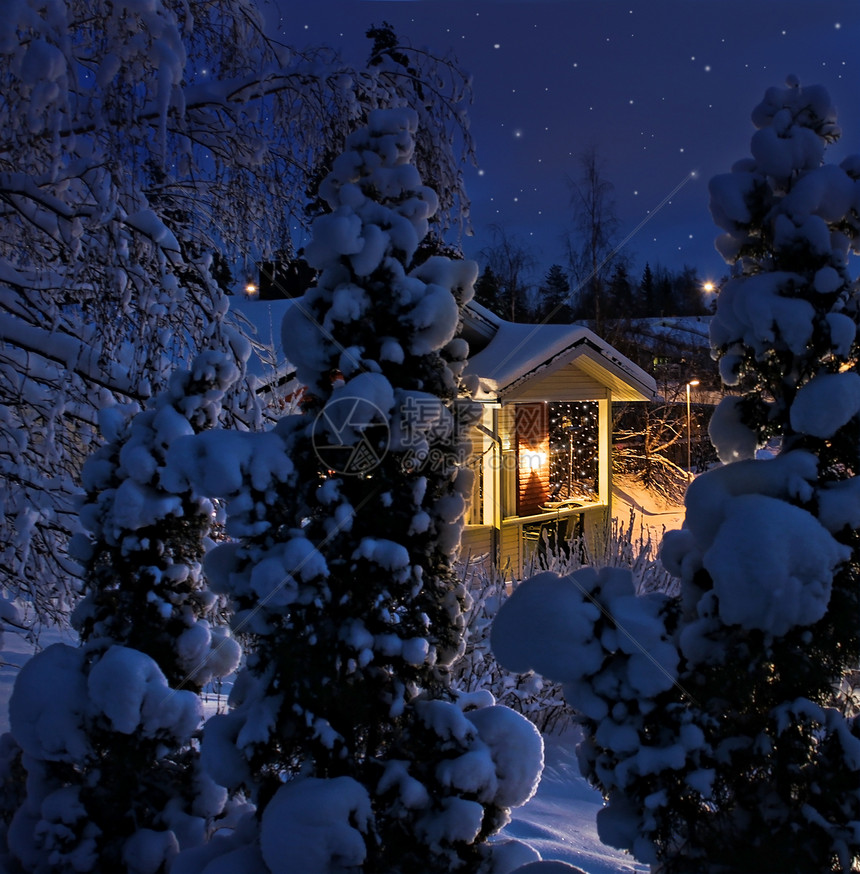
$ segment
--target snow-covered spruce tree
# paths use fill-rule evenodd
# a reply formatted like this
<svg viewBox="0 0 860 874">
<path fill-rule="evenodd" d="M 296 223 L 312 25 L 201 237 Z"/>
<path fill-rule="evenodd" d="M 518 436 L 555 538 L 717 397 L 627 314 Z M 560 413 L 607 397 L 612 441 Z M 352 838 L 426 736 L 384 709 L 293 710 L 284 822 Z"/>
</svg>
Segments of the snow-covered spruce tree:
<svg viewBox="0 0 860 874">
<path fill-rule="evenodd" d="M 175 444 L 174 468 L 227 498 L 228 531 L 236 540 L 209 553 L 205 566 L 213 588 L 229 593 L 235 605 L 235 627 L 248 636 L 247 663 L 234 685 L 229 713 L 211 718 L 204 732 L 201 757 L 215 780 L 233 791 L 244 790 L 257 806 L 257 818 L 224 841 L 179 857 L 174 871 L 205 871 L 227 852 L 235 870 L 321 874 L 337 866 L 377 873 L 473 870 L 490 861 L 484 839 L 505 823 L 508 809 L 526 800 L 534 790 L 542 757 L 541 736 L 520 714 L 492 704 L 492 695 L 456 697 L 448 685 L 447 666 L 462 653 L 466 592 L 453 568 L 472 474 L 463 466 L 465 433 L 473 407 L 459 380 L 467 349 L 456 336 L 461 307 L 471 296 L 477 265 L 436 255 L 418 264 L 414 258 L 437 202 L 411 163 L 416 117 L 409 109 L 371 112 L 368 126 L 353 133 L 320 190 L 330 210 L 315 221 L 306 258 L 320 273 L 318 283 L 293 305 L 283 322 L 283 345 L 306 389 L 303 415 L 284 418 L 269 434 L 243 434 L 245 476 L 213 432 Z"/>
<path fill-rule="evenodd" d="M 789 80 L 787 87 L 770 89 L 754 112 L 753 156 L 711 182 L 712 212 L 725 233 L 717 245 L 738 270 L 721 294 L 711 336 L 724 381 L 740 392 L 720 403 L 710 433 L 725 465 L 698 478 L 688 489 L 684 527 L 663 539 L 662 562 L 681 581 L 679 599 L 632 599 L 628 580 L 582 571 L 564 580 L 539 577 L 522 585 L 502 609 L 493 637 L 501 661 L 513 669 L 531 667 L 565 683 L 566 693 L 588 733 L 579 753 L 584 771 L 609 799 L 597 822 L 603 839 L 668 872 L 853 871 L 860 859 L 860 726 L 839 688 L 860 657 L 858 586 L 860 376 L 857 372 L 857 293 L 847 274 L 848 255 L 858 247 L 859 158 L 834 166 L 824 163 L 825 146 L 839 135 L 827 92 Z M 782 450 L 773 460 L 755 460 L 754 449 L 772 435 L 782 438 Z M 540 600 L 549 585 L 562 583 L 549 616 Z M 564 641 L 554 649 L 538 643 L 552 633 Z"/>
<path fill-rule="evenodd" d="M 83 479 L 88 495 L 81 517 L 91 536 L 79 537 L 75 547 L 84 565 L 85 594 L 72 619 L 83 641 L 79 648 L 57 643 L 31 658 L 18 676 L 10 702 L 11 733 L 21 750 L 20 762 L 27 774 L 26 795 L 8 827 L 8 850 L 23 871 L 161 872 L 180 848 L 203 842 L 209 821 L 223 809 L 227 794 L 202 772 L 191 738 L 203 716 L 198 690 L 212 678 L 229 674 L 239 662 L 239 648 L 223 627 L 211 622 L 216 599 L 203 584 L 202 561 L 213 516 L 212 502 L 186 489 L 173 490 L 165 480 L 165 453 L 176 438 L 213 427 L 219 416 L 221 399 L 240 374 L 233 361 L 218 351 L 198 355 L 190 371 L 177 372 L 150 409 L 132 416 L 115 407 L 102 410 L 103 445 L 85 462 Z"/>
<path fill-rule="evenodd" d="M 166 459 L 170 446 L 180 437 L 217 427 L 222 399 L 240 375 L 230 357 L 214 350 L 199 354 L 189 371 L 175 371 L 166 390 L 158 396 L 151 408 L 126 419 L 119 408 L 106 408 L 101 414 L 103 435 L 108 441 L 87 460 L 82 474 L 88 498 L 81 511 L 83 526 L 90 534 L 73 542 L 85 570 L 83 597 L 70 618 L 90 655 L 117 644 L 139 650 L 154 659 L 171 685 L 198 691 L 215 676 L 226 676 L 237 664 L 238 647 L 217 617 L 217 600 L 203 580 L 202 564 L 215 511 L 209 499 L 171 481 Z"/>
<path fill-rule="evenodd" d="M 462 110 L 469 97 L 468 80 L 452 60 L 398 45 L 395 54 L 409 58 L 408 70 L 385 59 L 366 70 L 352 70 L 325 46 L 294 51 L 265 33 L 263 17 L 252 0 L 25 0 L 5 4 L 0 22 L 0 502 L 0 586 L 33 602 L 39 620 L 63 623 L 77 596 L 77 565 L 67 557 L 66 544 L 75 531 L 79 470 L 97 435 L 97 409 L 112 402 L 148 404 L 176 367 L 187 367 L 201 348 L 230 347 L 221 325 L 229 318 L 224 292 L 232 284 L 228 265 L 265 259 L 290 248 L 293 227 L 306 222 L 306 192 L 319 157 L 340 146 L 358 118 L 379 105 L 411 103 L 425 121 L 423 159 L 445 192 L 443 216 L 457 212 L 465 203 L 458 157 L 472 150 Z M 255 428 L 259 414 L 246 387 L 239 386 L 234 402 L 224 403 L 224 417 Z"/>
<path fill-rule="evenodd" d="M 860 660 L 860 537 L 860 375 L 857 371 L 859 291 L 849 277 L 848 259 L 860 250 L 860 155 L 847 158 L 839 166 L 825 163 L 826 146 L 840 138 L 835 109 L 824 87 L 803 87 L 791 76 L 784 88 L 771 88 L 753 112 L 752 156 L 711 181 L 711 212 L 724 233 L 716 245 L 738 273 L 722 290 L 710 336 L 724 382 L 740 392 L 719 405 L 711 425 L 711 437 L 723 462 L 742 460 L 701 483 L 688 497 L 686 528 L 664 544 L 664 563 L 682 578 L 686 623 L 684 655 L 696 668 L 696 685 L 714 699 L 707 715 L 718 722 L 706 736 L 716 751 L 735 747 L 718 762 L 714 789 L 727 797 L 711 847 L 739 867 L 773 870 L 849 869 L 860 860 L 860 838 L 854 825 L 860 817 L 860 727 L 839 694 L 842 679 Z M 772 434 L 782 438 L 778 464 L 748 460 Z M 719 689 L 736 689 L 728 704 Z"/>
</svg>

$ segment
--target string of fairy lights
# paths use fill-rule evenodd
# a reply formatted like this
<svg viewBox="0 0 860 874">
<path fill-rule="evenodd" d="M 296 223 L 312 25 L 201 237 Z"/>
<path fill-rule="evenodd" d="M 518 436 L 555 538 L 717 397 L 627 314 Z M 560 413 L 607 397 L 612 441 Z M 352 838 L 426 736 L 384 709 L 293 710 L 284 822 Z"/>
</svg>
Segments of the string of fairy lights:
<svg viewBox="0 0 860 874">
<path fill-rule="evenodd" d="M 595 498 L 598 487 L 598 403 L 589 401 L 576 402 L 557 402 L 549 404 L 549 433 L 550 495 L 555 501 L 570 498 Z"/>
</svg>

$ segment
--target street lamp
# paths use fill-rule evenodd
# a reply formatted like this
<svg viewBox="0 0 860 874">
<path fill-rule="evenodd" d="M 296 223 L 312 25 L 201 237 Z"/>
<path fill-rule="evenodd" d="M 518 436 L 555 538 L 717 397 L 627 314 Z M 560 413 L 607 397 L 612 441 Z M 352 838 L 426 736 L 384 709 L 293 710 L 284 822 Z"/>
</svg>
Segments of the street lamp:
<svg viewBox="0 0 860 874">
<path fill-rule="evenodd" d="M 694 379 L 687 382 L 686 385 L 687 424 L 687 462 L 688 480 L 692 480 L 691 457 L 691 386 L 695 386 L 699 385 L 699 381 Z"/>
</svg>

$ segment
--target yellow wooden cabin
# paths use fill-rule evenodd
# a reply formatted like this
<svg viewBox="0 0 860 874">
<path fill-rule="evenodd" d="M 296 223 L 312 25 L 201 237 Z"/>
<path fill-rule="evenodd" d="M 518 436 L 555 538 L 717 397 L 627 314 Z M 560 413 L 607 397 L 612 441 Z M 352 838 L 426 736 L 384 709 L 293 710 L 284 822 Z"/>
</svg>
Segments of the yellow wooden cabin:
<svg viewBox="0 0 860 874">
<path fill-rule="evenodd" d="M 476 398 L 482 405 L 481 421 L 473 433 L 472 463 L 477 474 L 472 503 L 460 554 L 491 563 L 518 579 L 534 551 L 551 539 L 580 535 L 593 539 L 608 531 L 612 500 L 612 402 L 651 401 L 656 395 L 655 380 L 584 326 L 551 324 L 533 325 L 506 322 L 474 302 L 465 311 L 463 335 L 471 347 L 466 373 L 477 379 L 479 387 Z"/>
<path fill-rule="evenodd" d="M 481 423 L 473 430 L 472 463 L 477 475 L 460 554 L 494 564 L 516 578 L 520 576 L 529 557 L 544 542 L 543 535 L 565 538 L 578 532 L 594 538 L 607 530 L 612 502 L 611 461 L 611 405 L 613 401 L 646 401 L 656 396 L 655 380 L 585 327 L 574 325 L 530 325 L 507 322 L 473 301 L 464 310 L 462 335 L 470 345 L 470 356 L 465 373 L 478 379 L 477 399 L 482 405 Z M 284 409 L 301 391 L 275 337 L 289 300 L 256 301 L 237 298 L 231 306 L 253 325 L 262 343 L 271 348 L 265 361 L 259 350 L 248 364 L 270 404 Z"/>
</svg>

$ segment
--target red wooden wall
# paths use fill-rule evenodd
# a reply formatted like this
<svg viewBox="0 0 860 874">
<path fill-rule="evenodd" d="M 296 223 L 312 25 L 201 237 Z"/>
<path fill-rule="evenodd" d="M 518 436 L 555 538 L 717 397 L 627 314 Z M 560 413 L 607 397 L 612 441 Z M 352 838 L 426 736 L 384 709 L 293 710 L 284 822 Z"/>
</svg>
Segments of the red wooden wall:
<svg viewBox="0 0 860 874">
<path fill-rule="evenodd" d="M 540 512 L 540 507 L 549 497 L 549 450 L 548 411 L 547 404 L 540 402 L 517 405 L 515 425 L 517 454 L 517 515 L 522 516 Z"/>
</svg>

